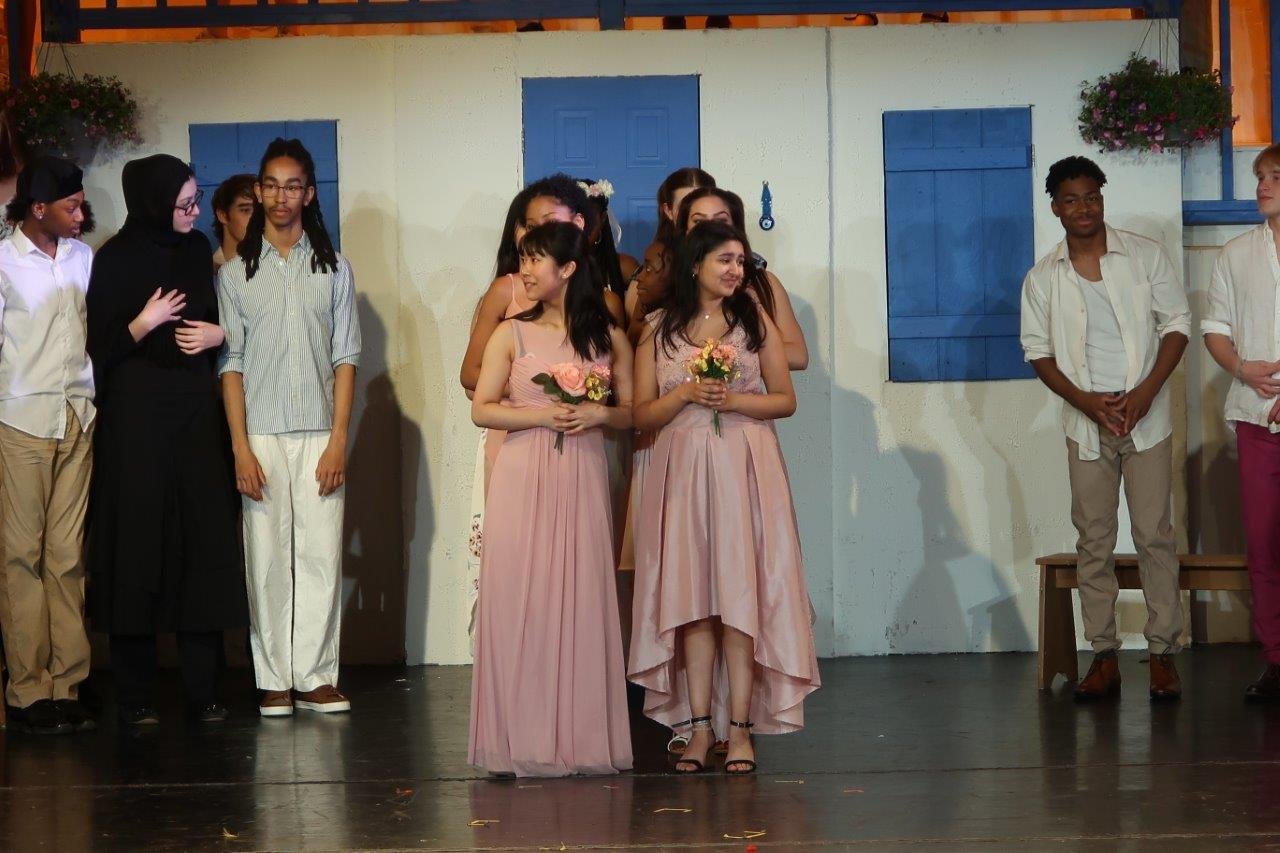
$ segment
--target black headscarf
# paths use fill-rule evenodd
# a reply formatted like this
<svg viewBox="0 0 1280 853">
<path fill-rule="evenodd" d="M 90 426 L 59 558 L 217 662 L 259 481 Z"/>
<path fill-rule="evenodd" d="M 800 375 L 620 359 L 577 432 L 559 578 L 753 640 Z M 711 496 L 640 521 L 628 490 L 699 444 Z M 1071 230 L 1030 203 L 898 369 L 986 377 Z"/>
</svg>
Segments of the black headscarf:
<svg viewBox="0 0 1280 853">
<path fill-rule="evenodd" d="M 182 187 L 195 173 L 190 166 L 173 155 L 157 154 L 127 162 L 122 173 L 122 184 L 127 212 L 124 230 L 144 233 L 156 242 L 165 245 L 174 245 L 184 236 L 173 230 L 173 218 L 175 206 Z"/>
</svg>

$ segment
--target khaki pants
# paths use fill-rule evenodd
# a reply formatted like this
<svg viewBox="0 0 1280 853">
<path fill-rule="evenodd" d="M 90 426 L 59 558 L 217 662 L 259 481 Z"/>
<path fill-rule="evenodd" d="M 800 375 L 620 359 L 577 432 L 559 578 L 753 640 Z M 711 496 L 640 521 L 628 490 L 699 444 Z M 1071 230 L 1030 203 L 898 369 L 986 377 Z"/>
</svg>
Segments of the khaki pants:
<svg viewBox="0 0 1280 853">
<path fill-rule="evenodd" d="M 89 674 L 90 648 L 84 622 L 84 570 L 82 544 L 91 468 L 92 429 L 84 434 L 73 411 L 68 407 L 66 435 L 62 440 L 37 438 L 0 423 L 0 631 L 10 677 L 4 700 L 10 705 L 24 708 L 39 700 L 76 698 L 78 685 Z"/>
<path fill-rule="evenodd" d="M 1118 588 L 1113 559 L 1118 530 L 1118 500 L 1122 481 L 1131 518 L 1133 539 L 1137 550 L 1139 571 L 1149 617 L 1143 630 L 1153 655 L 1178 652 L 1178 640 L 1183 628 L 1178 562 L 1171 519 L 1172 437 L 1140 453 L 1135 448 L 1131 437 L 1118 438 L 1103 432 L 1098 460 L 1080 461 L 1077 444 L 1068 438 L 1067 445 L 1073 523 L 1078 531 L 1078 583 L 1085 634 L 1096 653 L 1120 648 L 1116 637 L 1115 610 Z"/>
</svg>

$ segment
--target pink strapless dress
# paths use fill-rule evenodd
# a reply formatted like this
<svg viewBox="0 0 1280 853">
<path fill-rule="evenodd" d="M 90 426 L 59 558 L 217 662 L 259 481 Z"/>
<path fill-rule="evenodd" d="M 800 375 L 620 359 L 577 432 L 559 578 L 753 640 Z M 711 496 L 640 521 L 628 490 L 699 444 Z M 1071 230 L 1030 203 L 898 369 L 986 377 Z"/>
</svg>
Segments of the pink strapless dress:
<svg viewBox="0 0 1280 853">
<path fill-rule="evenodd" d="M 715 434 L 710 410 L 689 404 L 658 434 L 645 473 L 635 535 L 636 573 L 628 678 L 645 688 L 644 714 L 669 727 L 681 729 L 691 717 L 679 628 L 713 616 L 754 638 L 756 667 L 750 717 L 756 734 L 778 734 L 803 727 L 803 699 L 820 685 L 802 555 L 785 465 L 772 423 L 733 413 L 721 414 L 723 436 Z M 740 375 L 729 384 L 738 393 L 758 393 L 762 386 L 758 355 L 747 350 L 745 333 L 738 327 L 725 340 L 738 348 Z M 662 394 L 686 380 L 684 365 L 695 349 L 687 345 L 667 356 L 659 345 L 656 376 Z M 721 657 L 716 663 L 713 684 L 713 723 L 718 739 L 728 737 L 728 674 Z"/>
<path fill-rule="evenodd" d="M 540 427 L 507 433 L 493 465 L 485 510 L 471 704 L 469 762 L 491 771 L 527 776 L 614 773 L 632 766 L 624 666 L 614 576 L 614 555 L 604 440 L 600 430 L 565 437 L 562 454 L 554 448 L 556 432 Z M 509 405 L 519 408 L 549 407 L 553 402 L 531 378 L 556 362 L 581 361 L 566 341 L 531 323 L 514 321 L 518 355 L 511 368 Z"/>
</svg>

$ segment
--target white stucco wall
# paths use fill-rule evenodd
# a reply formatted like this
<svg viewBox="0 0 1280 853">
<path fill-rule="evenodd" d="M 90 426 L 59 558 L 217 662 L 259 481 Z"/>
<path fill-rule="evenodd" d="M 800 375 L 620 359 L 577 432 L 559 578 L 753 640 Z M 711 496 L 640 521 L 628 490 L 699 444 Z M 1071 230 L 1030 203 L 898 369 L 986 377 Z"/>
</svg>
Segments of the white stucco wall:
<svg viewBox="0 0 1280 853">
<path fill-rule="evenodd" d="M 788 287 L 811 346 L 811 369 L 798 379 L 799 413 L 780 428 L 792 475 L 822 655 L 1035 648 L 1036 555 L 1071 547 L 1063 444 L 1050 395 L 1035 382 L 887 384 L 881 111 L 889 109 L 1032 105 L 1037 182 L 1053 159 L 1085 150 L 1074 130 L 1078 82 L 1119 66 L 1141 38 L 1145 22 L 1074 25 L 543 34 L 373 39 L 295 39 L 167 45 L 91 46 L 70 51 L 77 70 L 119 74 L 145 101 L 148 148 L 186 156 L 188 122 L 332 118 L 338 119 L 343 243 L 356 269 L 366 338 L 377 342 L 361 372 L 362 397 L 375 418 L 370 435 L 400 431 L 399 468 L 388 466 L 384 493 L 364 495 L 357 533 L 386 527 L 365 504 L 402 506 L 405 562 L 397 575 L 377 578 L 407 588 L 406 643 L 409 662 L 466 661 L 464 558 L 475 431 L 456 379 L 474 303 L 489 279 L 500 218 L 521 181 L 520 79 L 537 76 L 700 74 L 702 164 L 749 203 L 748 221 L 757 218 L 760 180 L 771 181 L 778 227 L 751 237 Z M 1110 176 L 1107 212 L 1112 223 L 1159 237 L 1176 253 L 1181 245 L 1179 160 L 1170 157 L 1098 158 Z M 94 167 L 88 178 L 105 236 L 120 223 L 117 159 Z M 1042 254 L 1059 238 L 1061 228 L 1037 200 L 1036 252 Z M 353 539 L 348 560 L 390 559 L 368 535 Z M 373 614 L 358 629 L 376 631 L 379 596 L 365 594 L 359 605 Z"/>
</svg>

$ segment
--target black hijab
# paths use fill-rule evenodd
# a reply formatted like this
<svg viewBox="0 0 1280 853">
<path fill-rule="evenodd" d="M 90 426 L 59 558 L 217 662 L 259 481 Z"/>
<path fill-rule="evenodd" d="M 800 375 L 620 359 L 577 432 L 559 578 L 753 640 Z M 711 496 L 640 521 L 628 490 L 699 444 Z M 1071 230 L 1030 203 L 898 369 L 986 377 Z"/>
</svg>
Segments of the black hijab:
<svg viewBox="0 0 1280 853">
<path fill-rule="evenodd" d="M 177 198 L 185 182 L 194 176 L 194 172 L 188 164 L 169 154 L 156 154 L 147 157 L 130 161 L 125 165 L 122 174 L 122 184 L 127 213 L 123 230 L 144 234 L 161 245 L 176 245 L 185 235 L 173 231 L 173 217 Z"/>
</svg>

